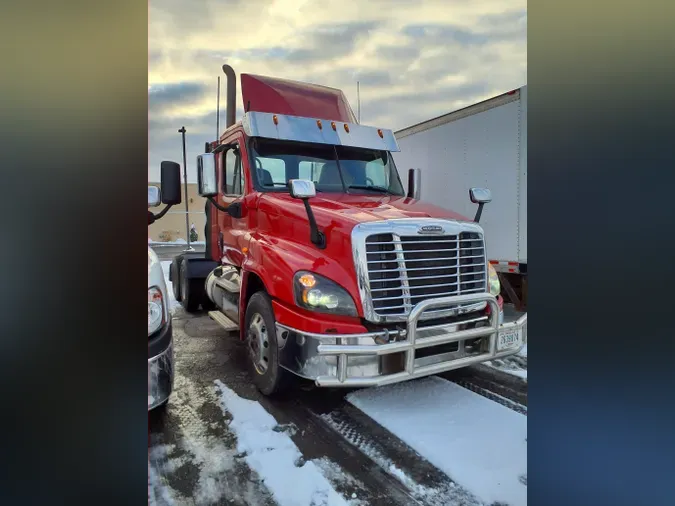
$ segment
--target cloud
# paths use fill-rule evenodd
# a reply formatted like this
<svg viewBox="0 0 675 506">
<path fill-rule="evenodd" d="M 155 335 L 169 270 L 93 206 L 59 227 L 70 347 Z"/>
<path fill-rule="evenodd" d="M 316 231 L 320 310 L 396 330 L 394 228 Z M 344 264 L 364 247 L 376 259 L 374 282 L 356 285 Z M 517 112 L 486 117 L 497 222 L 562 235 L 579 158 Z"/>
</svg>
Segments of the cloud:
<svg viewBox="0 0 675 506">
<path fill-rule="evenodd" d="M 221 70 L 223 62 L 232 65 L 237 73 L 252 73 L 310 82 L 342 89 L 356 112 L 356 81 L 360 82 L 361 122 L 397 130 L 526 84 L 526 49 L 527 17 L 525 0 L 423 0 L 413 3 L 396 0 L 198 0 L 151 0 L 149 22 L 149 178 L 158 179 L 160 160 L 182 161 L 179 127 L 187 128 L 188 169 L 194 181 L 194 159 L 204 149 L 204 142 L 216 138 L 216 77 L 221 76 L 221 127 L 225 120 L 225 79 Z M 237 82 L 237 118 L 241 117 L 241 89 Z"/>
<path fill-rule="evenodd" d="M 205 83 L 201 82 L 178 82 L 180 83 L 158 84 L 149 87 L 148 94 L 149 111 L 161 114 L 164 110 L 184 104 L 190 104 L 204 95 L 207 87 Z"/>
</svg>

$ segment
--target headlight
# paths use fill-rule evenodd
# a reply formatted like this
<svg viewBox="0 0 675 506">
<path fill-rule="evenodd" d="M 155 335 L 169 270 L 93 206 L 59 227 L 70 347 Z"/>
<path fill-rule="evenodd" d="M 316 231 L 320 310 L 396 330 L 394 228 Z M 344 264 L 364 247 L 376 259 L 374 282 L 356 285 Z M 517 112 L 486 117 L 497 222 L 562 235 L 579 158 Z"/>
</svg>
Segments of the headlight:
<svg viewBox="0 0 675 506">
<path fill-rule="evenodd" d="M 165 323 L 164 314 L 164 307 L 162 293 L 157 287 L 152 287 L 148 289 L 148 335 L 150 335 L 156 331 Z"/>
<path fill-rule="evenodd" d="M 500 282 L 496 271 L 492 264 L 488 264 L 489 282 L 489 293 L 495 297 L 500 294 L 501 288 Z"/>
<path fill-rule="evenodd" d="M 356 306 L 352 298 L 347 291 L 335 283 L 321 276 L 305 271 L 299 271 L 294 278 L 294 293 L 296 304 L 301 307 L 309 310 L 326 313 L 353 316 L 357 316 Z"/>
</svg>

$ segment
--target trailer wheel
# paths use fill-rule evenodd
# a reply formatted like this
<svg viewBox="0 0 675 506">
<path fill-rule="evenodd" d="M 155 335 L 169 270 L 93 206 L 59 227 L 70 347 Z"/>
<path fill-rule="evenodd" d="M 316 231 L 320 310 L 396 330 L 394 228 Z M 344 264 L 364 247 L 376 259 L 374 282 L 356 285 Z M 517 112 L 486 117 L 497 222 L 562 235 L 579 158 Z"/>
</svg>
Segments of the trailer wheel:
<svg viewBox="0 0 675 506">
<path fill-rule="evenodd" d="M 188 313 L 193 313 L 198 311 L 203 295 L 204 289 L 203 284 L 203 280 L 199 279 L 191 279 L 187 278 L 187 260 L 185 258 L 180 264 L 180 283 L 181 301 L 184 308 Z"/>
<path fill-rule="evenodd" d="M 174 258 L 171 263 L 170 268 L 170 274 L 172 286 L 174 297 L 178 302 L 182 302 L 182 295 L 180 285 L 180 258 Z"/>
<path fill-rule="evenodd" d="M 287 389 L 292 378 L 292 374 L 279 366 L 279 353 L 274 314 L 269 296 L 262 290 L 252 295 L 247 306 L 245 319 L 246 339 L 247 350 L 249 355 L 249 364 L 254 384 L 265 396 L 271 396 Z"/>
</svg>

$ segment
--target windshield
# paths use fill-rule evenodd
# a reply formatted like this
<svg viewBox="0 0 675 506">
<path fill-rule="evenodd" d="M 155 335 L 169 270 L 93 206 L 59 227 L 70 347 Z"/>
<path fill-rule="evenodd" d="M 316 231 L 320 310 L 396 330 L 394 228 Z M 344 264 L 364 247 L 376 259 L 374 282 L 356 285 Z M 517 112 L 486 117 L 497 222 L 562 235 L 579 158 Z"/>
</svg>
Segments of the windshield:
<svg viewBox="0 0 675 506">
<path fill-rule="evenodd" d="M 404 196 L 403 188 L 390 153 L 386 151 L 338 146 L 281 141 L 256 138 L 251 141 L 251 166 L 256 187 L 259 191 L 288 191 L 287 182 L 291 179 L 305 179 L 313 181 L 318 192 L 361 193 L 378 193 Z"/>
</svg>

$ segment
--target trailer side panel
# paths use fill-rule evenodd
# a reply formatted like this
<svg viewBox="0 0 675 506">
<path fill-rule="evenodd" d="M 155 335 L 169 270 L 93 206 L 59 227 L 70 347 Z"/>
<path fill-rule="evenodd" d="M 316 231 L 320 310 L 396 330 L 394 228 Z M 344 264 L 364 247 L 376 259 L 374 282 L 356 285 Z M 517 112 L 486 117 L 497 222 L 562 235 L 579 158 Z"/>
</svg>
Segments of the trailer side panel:
<svg viewBox="0 0 675 506">
<path fill-rule="evenodd" d="M 468 190 L 471 186 L 487 187 L 492 190 L 493 201 L 484 208 L 481 223 L 485 231 L 490 259 L 518 262 L 520 258 L 519 252 L 521 240 L 526 259 L 526 222 L 520 224 L 519 218 L 526 215 L 526 186 L 522 186 L 525 181 L 526 161 L 522 156 L 521 145 L 526 126 L 522 124 L 521 101 L 517 95 L 514 100 L 504 101 L 502 97 L 497 107 L 487 107 L 490 102 L 482 103 L 475 114 L 470 114 L 470 109 L 445 123 L 434 119 L 436 125 L 428 129 L 416 127 L 414 131 L 398 138 L 401 153 L 394 153 L 394 159 L 402 174 L 410 168 L 420 168 L 422 173 L 422 199 L 468 216 L 475 215 L 476 206 L 469 201 Z"/>
</svg>

